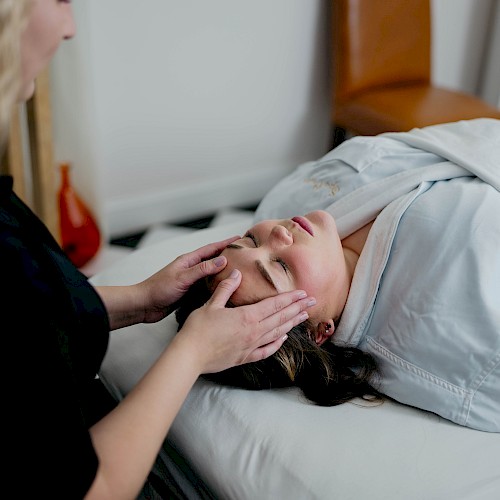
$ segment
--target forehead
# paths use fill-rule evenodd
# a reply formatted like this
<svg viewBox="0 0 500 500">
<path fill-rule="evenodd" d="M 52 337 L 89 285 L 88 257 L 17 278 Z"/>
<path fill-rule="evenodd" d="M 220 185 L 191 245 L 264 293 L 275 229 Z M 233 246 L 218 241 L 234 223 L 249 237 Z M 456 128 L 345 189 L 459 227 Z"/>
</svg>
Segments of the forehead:
<svg viewBox="0 0 500 500">
<path fill-rule="evenodd" d="M 255 303 L 265 298 L 277 295 L 278 291 L 270 282 L 270 277 L 265 278 L 266 272 L 261 262 L 253 258 L 246 252 L 233 247 L 225 249 L 222 254 L 226 256 L 228 263 L 225 269 L 216 275 L 211 281 L 211 291 L 215 290 L 216 286 L 224 279 L 228 277 L 233 269 L 238 268 L 243 276 L 240 285 L 231 297 L 231 301 L 236 305 L 250 304 Z"/>
</svg>

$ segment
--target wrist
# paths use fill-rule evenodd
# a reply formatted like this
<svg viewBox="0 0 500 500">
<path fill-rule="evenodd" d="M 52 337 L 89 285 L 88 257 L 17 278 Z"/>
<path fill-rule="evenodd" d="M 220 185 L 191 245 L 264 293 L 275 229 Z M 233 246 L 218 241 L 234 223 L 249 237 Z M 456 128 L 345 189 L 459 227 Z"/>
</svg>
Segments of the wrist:
<svg viewBox="0 0 500 500">
<path fill-rule="evenodd" d="M 113 330 L 139 323 L 144 322 L 145 316 L 145 303 L 142 290 L 138 285 L 130 285 L 126 286 L 110 286 L 98 287 L 97 290 L 105 305 L 108 315 L 111 330 Z"/>
<path fill-rule="evenodd" d="M 180 364 L 193 375 L 192 376 L 196 378 L 204 372 L 206 362 L 203 355 L 202 350 L 196 340 L 189 337 L 186 333 L 181 330 L 174 336 L 167 349 L 174 355 L 176 359 L 180 360 Z"/>
</svg>

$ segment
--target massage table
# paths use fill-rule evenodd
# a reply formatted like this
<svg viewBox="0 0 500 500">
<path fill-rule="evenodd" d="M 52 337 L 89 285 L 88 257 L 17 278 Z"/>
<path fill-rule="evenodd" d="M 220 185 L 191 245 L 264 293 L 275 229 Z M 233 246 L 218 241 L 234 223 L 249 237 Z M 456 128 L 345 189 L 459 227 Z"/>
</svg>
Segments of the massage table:
<svg viewBox="0 0 500 500">
<path fill-rule="evenodd" d="M 251 391 L 220 386 L 200 378 L 194 385 L 173 424 L 158 457 L 154 472 L 179 498 L 253 500 L 327 499 L 336 500 L 368 498 L 372 500 L 402 499 L 407 500 L 495 500 L 500 498 L 500 433 L 483 432 L 455 424 L 435 414 L 388 399 L 374 406 L 359 399 L 333 408 L 318 407 L 308 402 L 296 388 Z M 116 399 L 120 400 L 131 390 L 175 334 L 177 325 L 172 315 L 155 324 L 140 324 L 112 332 L 108 351 L 100 373 L 101 380 Z M 201 230 L 138 249 L 90 279 L 95 285 L 127 285 L 143 280 L 179 255 L 211 242 L 244 232 L 248 228 L 243 223 L 235 222 Z"/>
</svg>

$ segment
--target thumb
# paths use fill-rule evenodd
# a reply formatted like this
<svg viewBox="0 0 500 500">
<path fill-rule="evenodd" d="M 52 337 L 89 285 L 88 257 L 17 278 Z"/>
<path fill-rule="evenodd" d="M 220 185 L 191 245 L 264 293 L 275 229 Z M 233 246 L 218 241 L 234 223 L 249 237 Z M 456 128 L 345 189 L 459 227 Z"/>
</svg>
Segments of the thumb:
<svg viewBox="0 0 500 500">
<path fill-rule="evenodd" d="M 242 276 L 240 270 L 234 269 L 231 273 L 229 277 L 221 281 L 218 285 L 211 297 L 207 303 L 221 308 L 225 307 L 232 294 L 233 294 L 240 284 Z"/>
<path fill-rule="evenodd" d="M 216 256 L 218 257 L 201 262 L 194 266 L 189 268 L 184 271 L 184 279 L 190 283 L 194 283 L 199 280 L 207 276 L 216 274 L 224 269 L 227 263 L 227 259 L 223 256 Z"/>
</svg>

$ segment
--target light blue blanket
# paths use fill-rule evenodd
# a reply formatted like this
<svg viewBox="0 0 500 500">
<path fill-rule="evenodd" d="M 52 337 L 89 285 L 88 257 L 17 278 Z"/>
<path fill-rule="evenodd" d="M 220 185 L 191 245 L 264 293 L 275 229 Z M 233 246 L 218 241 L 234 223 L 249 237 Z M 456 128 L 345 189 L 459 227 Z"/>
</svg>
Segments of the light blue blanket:
<svg viewBox="0 0 500 500">
<path fill-rule="evenodd" d="M 357 266 L 345 310 L 333 339 L 336 343 L 356 345 L 373 354 L 381 367 L 381 391 L 398 401 L 430 411 L 459 424 L 487 431 L 500 432 L 500 120 L 478 119 L 412 130 L 407 133 L 391 133 L 373 137 L 357 137 L 345 142 L 318 161 L 303 165 L 272 189 L 264 199 L 256 212 L 256 220 L 293 216 L 317 209 L 327 209 L 335 218 L 342 239 L 377 216 Z"/>
</svg>

